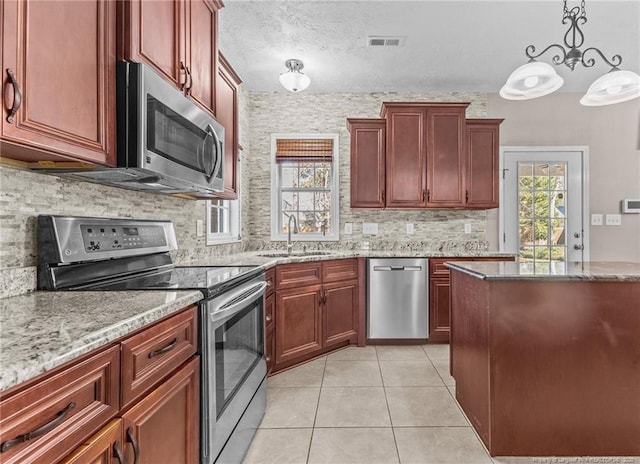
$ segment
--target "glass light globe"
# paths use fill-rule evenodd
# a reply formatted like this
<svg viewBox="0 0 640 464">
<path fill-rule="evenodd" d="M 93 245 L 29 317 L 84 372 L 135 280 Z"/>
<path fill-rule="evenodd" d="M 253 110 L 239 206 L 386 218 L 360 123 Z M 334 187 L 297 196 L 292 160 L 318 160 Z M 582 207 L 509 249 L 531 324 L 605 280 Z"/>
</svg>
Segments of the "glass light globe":
<svg viewBox="0 0 640 464">
<path fill-rule="evenodd" d="M 552 93 L 561 87 L 565 81 L 557 74 L 552 66 L 546 63 L 534 61 L 531 61 L 515 69 L 499 92 L 503 98 L 513 100 L 523 100 L 537 98 Z"/>
</svg>

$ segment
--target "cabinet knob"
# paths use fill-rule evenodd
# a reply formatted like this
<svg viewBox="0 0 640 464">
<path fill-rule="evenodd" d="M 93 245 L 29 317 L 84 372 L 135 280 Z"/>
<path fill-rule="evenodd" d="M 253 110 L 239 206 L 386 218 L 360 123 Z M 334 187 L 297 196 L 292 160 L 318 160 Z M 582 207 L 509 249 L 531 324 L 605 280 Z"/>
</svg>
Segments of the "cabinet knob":
<svg viewBox="0 0 640 464">
<path fill-rule="evenodd" d="M 265 316 L 265 320 L 268 322 L 272 320 L 272 316 L 269 314 L 268 314 Z"/>
<path fill-rule="evenodd" d="M 270 355 L 265 355 L 265 358 L 266 362 L 271 362 L 272 358 L 272 356 Z"/>
</svg>

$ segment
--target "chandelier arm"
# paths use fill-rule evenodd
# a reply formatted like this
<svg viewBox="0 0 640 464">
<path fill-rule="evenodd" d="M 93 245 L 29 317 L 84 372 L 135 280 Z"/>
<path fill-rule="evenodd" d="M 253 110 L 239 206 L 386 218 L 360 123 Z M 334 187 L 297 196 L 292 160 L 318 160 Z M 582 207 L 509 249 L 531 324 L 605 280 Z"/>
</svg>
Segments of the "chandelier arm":
<svg viewBox="0 0 640 464">
<path fill-rule="evenodd" d="M 564 36 L 564 43 L 569 48 L 578 48 L 582 46 L 584 42 L 584 35 L 579 25 L 583 25 L 588 21 L 585 15 L 577 16 L 580 12 L 579 7 L 575 7 L 563 17 L 562 24 L 566 24 L 567 22 L 571 22 L 571 24 L 566 32 Z"/>
<path fill-rule="evenodd" d="M 557 47 L 562 53 L 562 55 L 555 55 L 552 59 L 553 63 L 557 65 L 562 64 L 566 61 L 567 55 L 565 48 L 558 44 L 552 44 L 545 48 L 544 50 L 537 54 L 535 54 L 535 45 L 530 45 L 526 48 L 525 53 L 527 57 L 533 60 L 541 56 L 545 53 L 552 48 Z"/>
<path fill-rule="evenodd" d="M 583 66 L 588 67 L 592 67 L 595 63 L 595 59 L 591 58 L 585 60 L 585 56 L 588 52 L 593 51 L 597 52 L 605 63 L 614 68 L 616 68 L 621 65 L 622 60 L 621 56 L 617 54 L 612 57 L 611 60 L 607 59 L 603 53 L 599 49 L 594 47 L 591 47 L 584 50 L 582 57 L 582 62 Z"/>
</svg>

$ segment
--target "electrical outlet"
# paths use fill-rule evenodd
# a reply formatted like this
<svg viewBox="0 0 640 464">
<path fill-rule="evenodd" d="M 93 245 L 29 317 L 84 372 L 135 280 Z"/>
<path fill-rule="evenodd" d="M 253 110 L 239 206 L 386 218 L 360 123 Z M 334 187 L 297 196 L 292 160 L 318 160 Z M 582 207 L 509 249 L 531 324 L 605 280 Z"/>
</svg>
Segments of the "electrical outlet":
<svg viewBox="0 0 640 464">
<path fill-rule="evenodd" d="M 606 226 L 607 225 L 621 225 L 621 215 L 619 214 L 606 214 L 605 219 Z"/>
<path fill-rule="evenodd" d="M 365 235 L 377 235 L 378 233 L 378 224 L 376 223 L 365 223 L 367 222 L 363 223 L 362 233 Z"/>
<path fill-rule="evenodd" d="M 406 233 L 407 235 L 411 235 L 415 234 L 415 228 L 413 223 L 407 223 L 406 226 Z"/>
<path fill-rule="evenodd" d="M 592 214 L 591 217 L 591 225 L 594 226 L 602 226 L 603 224 L 603 215 L 601 214 Z"/>
<path fill-rule="evenodd" d="M 202 220 L 196 220 L 196 236 L 199 237 L 203 237 L 204 235 L 204 221 Z"/>
<path fill-rule="evenodd" d="M 472 231 L 471 224 L 469 223 L 465 223 L 464 226 L 464 233 L 466 234 L 470 234 Z"/>
<path fill-rule="evenodd" d="M 352 223 L 345 223 L 344 226 L 344 234 L 351 235 L 353 232 Z"/>
</svg>

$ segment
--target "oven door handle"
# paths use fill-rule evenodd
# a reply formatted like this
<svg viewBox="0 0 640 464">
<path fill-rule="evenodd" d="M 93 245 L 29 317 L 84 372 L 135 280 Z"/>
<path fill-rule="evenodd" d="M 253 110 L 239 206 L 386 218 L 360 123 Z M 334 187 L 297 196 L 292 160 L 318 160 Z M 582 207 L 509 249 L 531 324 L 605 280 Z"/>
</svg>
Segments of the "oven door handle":
<svg viewBox="0 0 640 464">
<path fill-rule="evenodd" d="M 245 308 L 247 303 L 253 300 L 258 296 L 264 293 L 267 286 L 266 280 L 253 285 L 243 292 L 243 298 L 237 301 L 233 301 L 238 297 L 236 295 L 229 297 L 226 301 L 219 303 L 220 310 L 217 310 L 211 313 L 210 317 L 212 322 L 216 322 L 222 319 L 226 319 Z"/>
</svg>

